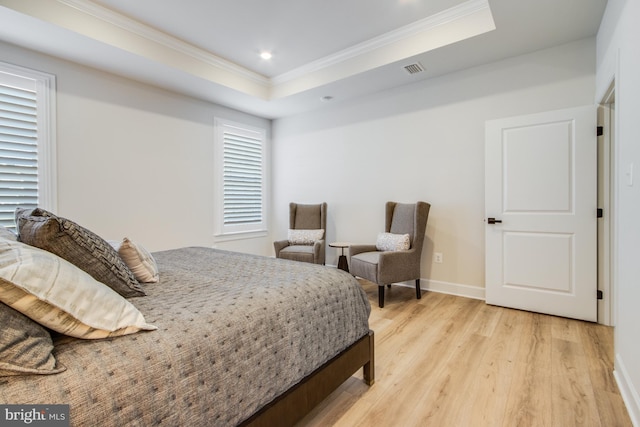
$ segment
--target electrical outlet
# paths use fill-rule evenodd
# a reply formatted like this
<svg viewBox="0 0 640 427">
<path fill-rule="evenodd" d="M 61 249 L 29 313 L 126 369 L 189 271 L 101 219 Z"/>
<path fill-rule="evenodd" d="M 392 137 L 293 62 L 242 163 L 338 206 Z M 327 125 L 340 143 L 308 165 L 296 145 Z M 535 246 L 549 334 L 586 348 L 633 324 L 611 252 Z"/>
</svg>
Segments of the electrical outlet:
<svg viewBox="0 0 640 427">
<path fill-rule="evenodd" d="M 437 263 L 442 263 L 443 261 L 443 254 L 439 252 L 435 252 L 437 253 L 434 253 L 434 262 Z"/>
</svg>

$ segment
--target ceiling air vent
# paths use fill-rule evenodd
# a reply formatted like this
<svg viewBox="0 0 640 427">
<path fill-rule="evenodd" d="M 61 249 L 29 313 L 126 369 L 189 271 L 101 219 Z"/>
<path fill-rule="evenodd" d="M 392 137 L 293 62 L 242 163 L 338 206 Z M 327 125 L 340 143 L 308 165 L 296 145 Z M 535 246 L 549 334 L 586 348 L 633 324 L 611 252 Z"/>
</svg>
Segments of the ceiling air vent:
<svg viewBox="0 0 640 427">
<path fill-rule="evenodd" d="M 415 63 L 408 65 L 404 66 L 404 69 L 410 74 L 416 74 L 424 71 L 424 70 L 423 66 L 419 63 Z"/>
</svg>

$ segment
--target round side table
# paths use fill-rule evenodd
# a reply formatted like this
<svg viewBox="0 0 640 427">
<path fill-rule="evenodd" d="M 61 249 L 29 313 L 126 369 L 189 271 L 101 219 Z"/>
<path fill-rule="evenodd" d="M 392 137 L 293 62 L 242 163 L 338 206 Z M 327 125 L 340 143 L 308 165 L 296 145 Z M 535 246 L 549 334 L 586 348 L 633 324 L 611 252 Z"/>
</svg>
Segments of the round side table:
<svg viewBox="0 0 640 427">
<path fill-rule="evenodd" d="M 346 255 L 344 253 L 344 249 L 349 247 L 350 245 L 349 243 L 343 242 L 334 242 L 329 244 L 330 247 L 336 248 L 340 248 L 341 250 L 341 255 L 339 256 L 338 263 L 338 268 L 343 270 L 349 273 L 349 269 Z"/>
</svg>

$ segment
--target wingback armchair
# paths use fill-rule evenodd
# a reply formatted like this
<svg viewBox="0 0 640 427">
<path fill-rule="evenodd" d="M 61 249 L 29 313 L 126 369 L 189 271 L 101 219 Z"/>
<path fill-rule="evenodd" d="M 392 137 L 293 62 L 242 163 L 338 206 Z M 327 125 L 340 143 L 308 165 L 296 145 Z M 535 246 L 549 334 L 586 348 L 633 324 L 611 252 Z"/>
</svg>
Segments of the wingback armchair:
<svg viewBox="0 0 640 427">
<path fill-rule="evenodd" d="M 371 281 L 378 284 L 378 291 L 379 307 L 384 307 L 384 300 L 385 286 L 404 281 L 415 280 L 416 298 L 421 299 L 420 276 L 421 255 L 430 205 L 424 201 L 413 204 L 402 204 L 394 202 L 386 202 L 385 233 L 391 233 L 394 237 L 409 234 L 408 249 L 398 250 L 388 250 L 380 249 L 382 245 L 379 238 L 376 245 L 351 245 L 349 250 L 350 262 L 350 272 L 354 275 Z"/>
<path fill-rule="evenodd" d="M 325 237 L 327 210 L 327 203 L 309 205 L 294 203 L 290 203 L 289 208 L 289 227 L 288 240 L 274 241 L 274 246 L 276 257 L 280 258 L 319 264 L 325 264 L 326 250 Z"/>
</svg>

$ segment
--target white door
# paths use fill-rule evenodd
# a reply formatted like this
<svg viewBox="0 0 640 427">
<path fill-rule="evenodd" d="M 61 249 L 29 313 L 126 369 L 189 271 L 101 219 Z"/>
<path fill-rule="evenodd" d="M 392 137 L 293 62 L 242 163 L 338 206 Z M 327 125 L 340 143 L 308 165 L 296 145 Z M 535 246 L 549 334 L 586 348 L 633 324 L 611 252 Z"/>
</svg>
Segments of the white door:
<svg viewBox="0 0 640 427">
<path fill-rule="evenodd" d="M 486 125 L 485 156 L 486 302 L 490 304 L 591 321 L 597 321 L 597 165 L 596 110 L 595 105 L 489 121 Z"/>
</svg>

